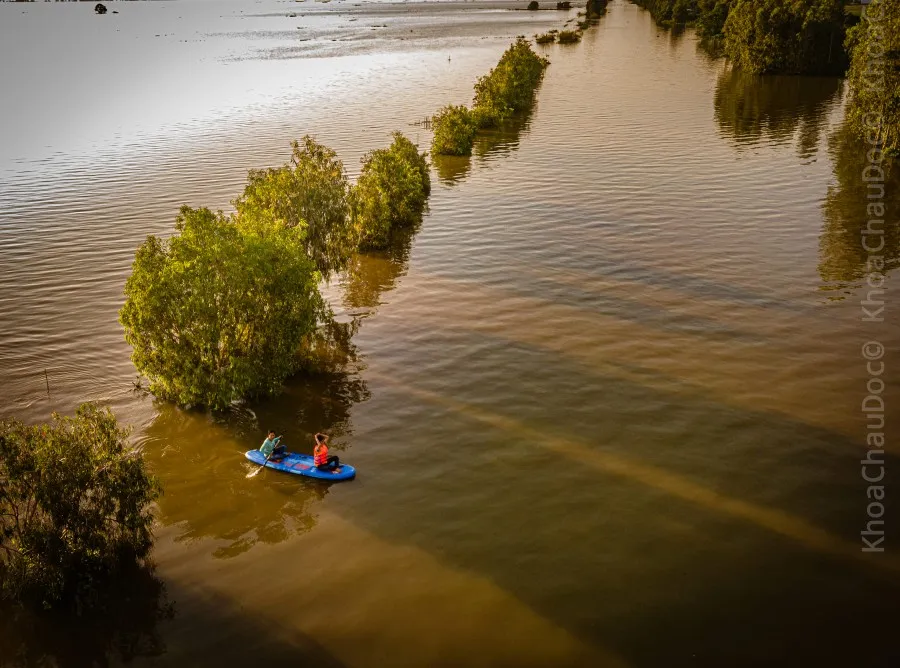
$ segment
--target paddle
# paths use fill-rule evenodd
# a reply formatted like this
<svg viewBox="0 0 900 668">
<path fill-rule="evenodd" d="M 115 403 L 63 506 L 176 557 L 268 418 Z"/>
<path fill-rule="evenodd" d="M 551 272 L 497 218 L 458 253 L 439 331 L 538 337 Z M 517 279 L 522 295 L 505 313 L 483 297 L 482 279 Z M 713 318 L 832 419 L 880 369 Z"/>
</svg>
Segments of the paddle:
<svg viewBox="0 0 900 668">
<path fill-rule="evenodd" d="M 274 451 L 277 446 L 278 445 L 274 445 L 272 451 L 266 458 L 262 465 L 257 469 L 248 474 L 247 474 L 246 478 L 251 478 L 255 476 L 264 469 L 269 460 L 274 453 Z M 278 436 L 275 440 L 275 444 L 280 443 L 282 436 Z"/>
</svg>

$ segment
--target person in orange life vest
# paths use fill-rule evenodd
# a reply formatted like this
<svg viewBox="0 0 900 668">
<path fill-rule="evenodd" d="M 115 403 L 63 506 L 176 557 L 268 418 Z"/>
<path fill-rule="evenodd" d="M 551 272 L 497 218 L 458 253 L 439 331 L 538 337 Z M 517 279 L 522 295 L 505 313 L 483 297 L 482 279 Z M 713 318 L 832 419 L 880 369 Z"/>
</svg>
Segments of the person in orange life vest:
<svg viewBox="0 0 900 668">
<path fill-rule="evenodd" d="M 314 459 L 314 464 L 319 470 L 328 471 L 334 471 L 338 469 L 339 465 L 339 458 L 336 456 L 329 456 L 327 446 L 328 436 L 318 432 L 315 436 Z"/>
</svg>

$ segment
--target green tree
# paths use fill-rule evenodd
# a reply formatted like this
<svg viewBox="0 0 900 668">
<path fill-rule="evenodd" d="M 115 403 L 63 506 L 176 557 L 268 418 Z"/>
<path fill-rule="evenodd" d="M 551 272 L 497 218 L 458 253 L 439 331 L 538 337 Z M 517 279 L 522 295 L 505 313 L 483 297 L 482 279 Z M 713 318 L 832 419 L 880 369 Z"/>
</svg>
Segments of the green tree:
<svg viewBox="0 0 900 668">
<path fill-rule="evenodd" d="M 847 40 L 852 59 L 848 75 L 851 91 L 851 99 L 848 109 L 847 116 L 857 135 L 865 139 L 868 135 L 881 144 L 887 152 L 896 155 L 900 152 L 900 3 L 876 0 L 868 9 L 862 22 L 850 31 Z"/>
<path fill-rule="evenodd" d="M 496 67 L 476 82 L 472 113 L 479 128 L 495 127 L 506 120 L 513 114 L 525 110 L 533 104 L 536 88 L 540 84 L 549 61 L 534 52 L 529 42 L 523 38 L 518 38 L 504 53 Z"/>
<path fill-rule="evenodd" d="M 420 154 L 416 146 L 400 132 L 395 132 L 390 147 L 369 152 L 363 157 L 361 174 L 352 191 L 353 218 L 360 238 L 360 246 L 365 249 L 378 249 L 387 247 L 392 229 L 411 226 L 420 221 L 430 192 L 430 173 L 424 154 Z"/>
<path fill-rule="evenodd" d="M 234 202 L 238 221 L 242 228 L 258 233 L 275 228 L 298 228 L 302 233 L 301 238 L 305 252 L 325 279 L 343 268 L 358 243 L 349 220 L 349 183 L 343 165 L 333 150 L 317 142 L 309 136 L 304 136 L 300 142 L 294 141 L 291 163 L 281 167 L 250 171 L 244 193 Z"/>
<path fill-rule="evenodd" d="M 176 235 L 165 241 L 151 235 L 138 250 L 125 289 L 126 301 L 119 315 L 127 340 L 133 347 L 132 362 L 150 380 L 150 390 L 159 397 L 185 405 L 201 405 L 220 410 L 235 400 L 276 393 L 300 363 L 297 352 L 305 336 L 311 334 L 326 311 L 317 287 L 320 276 L 308 254 L 304 227 L 271 226 L 258 231 L 241 229 L 229 218 L 209 210 L 183 207 L 176 222 Z"/>
<path fill-rule="evenodd" d="M 697 30 L 701 37 L 710 38 L 717 37 L 721 37 L 724 31 L 724 27 L 728 17 L 733 0 L 698 0 L 697 17 L 695 22 Z"/>
<path fill-rule="evenodd" d="M 477 127 L 475 120 L 467 107 L 461 106 L 447 105 L 432 117 L 433 140 L 431 149 L 432 153 L 438 155 L 467 156 L 471 154 Z"/>
<path fill-rule="evenodd" d="M 152 545 L 150 504 L 159 496 L 158 481 L 147 472 L 142 455 L 128 444 L 128 431 L 120 428 L 112 412 L 92 404 L 82 404 L 72 419 L 54 414 L 52 423 L 29 427 L 16 420 L 0 421 L 0 583 L 6 596 L 21 599 L 33 597 L 47 605 L 66 599 L 87 602 L 100 583 L 121 569 L 146 558 Z"/>
<path fill-rule="evenodd" d="M 847 61 L 842 45 L 845 34 L 845 13 L 843 0 L 735 0 L 723 29 L 725 52 L 735 65 L 752 73 L 818 74 L 839 73 L 846 69 Z"/>
</svg>

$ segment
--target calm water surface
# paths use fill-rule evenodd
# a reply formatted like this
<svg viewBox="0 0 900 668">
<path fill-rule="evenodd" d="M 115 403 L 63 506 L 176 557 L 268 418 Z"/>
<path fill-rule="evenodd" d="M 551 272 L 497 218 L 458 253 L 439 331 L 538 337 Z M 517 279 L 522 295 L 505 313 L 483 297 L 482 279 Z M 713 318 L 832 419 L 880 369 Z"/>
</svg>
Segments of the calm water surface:
<svg viewBox="0 0 900 668">
<path fill-rule="evenodd" d="M 891 519 L 900 509 L 887 498 L 888 542 L 883 555 L 860 552 L 868 500 L 858 465 L 865 447 L 863 342 L 879 340 L 895 370 L 900 341 L 896 304 L 889 302 L 884 324 L 860 322 L 866 256 L 858 246 L 867 194 L 859 176 L 866 157 L 842 130 L 844 87 L 838 79 L 758 78 L 732 71 L 700 50 L 693 35 L 659 32 L 645 12 L 619 0 L 579 46 L 545 48 L 552 62 L 532 113 L 478 142 L 473 158 L 436 161 L 430 210 L 419 229 L 386 253 L 362 256 L 326 291 L 342 320 L 356 322 L 355 350 L 346 364 L 328 375 L 296 378 L 280 398 L 217 415 L 179 410 L 131 390 L 135 374 L 116 316 L 135 247 L 149 234 L 169 234 L 180 203 L 228 209 L 249 169 L 284 162 L 289 140 L 309 132 L 338 151 L 353 177 L 363 152 L 386 144 L 396 128 L 426 146 L 431 136 L 418 122 L 443 104 L 469 102 L 473 81 L 490 68 L 513 37 L 562 26 L 575 12 L 522 12 L 505 3 L 208 2 L 110 3 L 121 13 L 97 18 L 88 6 L 1 5 L 0 88 L 10 97 L 0 137 L 0 413 L 35 421 L 91 398 L 109 403 L 129 425 L 167 491 L 159 505 L 156 581 L 140 582 L 105 619 L 0 622 L 0 663 L 174 665 L 442 666 L 896 666 L 900 656 L 894 639 L 900 604 L 900 571 Z M 267 472 L 248 481 L 243 455 L 271 427 L 305 450 L 313 432 L 324 429 L 361 474 L 351 483 L 327 488 Z M 885 257 L 891 296 L 899 254 L 896 182 L 889 184 Z M 900 384 L 893 370 L 884 377 L 889 436 L 896 442 Z M 888 481 L 900 469 L 890 446 Z"/>
</svg>

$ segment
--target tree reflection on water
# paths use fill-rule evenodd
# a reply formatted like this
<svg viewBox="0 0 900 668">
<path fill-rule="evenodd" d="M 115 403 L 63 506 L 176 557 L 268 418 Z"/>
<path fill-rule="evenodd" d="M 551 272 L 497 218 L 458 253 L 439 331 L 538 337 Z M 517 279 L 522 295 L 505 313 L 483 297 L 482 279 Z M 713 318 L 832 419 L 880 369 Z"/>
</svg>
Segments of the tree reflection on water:
<svg viewBox="0 0 900 668">
<path fill-rule="evenodd" d="M 94 595 L 92 607 L 77 610 L 65 609 L 39 612 L 17 607 L 0 608 L 0 665 L 43 666 L 84 666 L 107 665 L 111 662 L 126 662 L 139 657 L 151 657 L 163 655 L 167 651 L 158 627 L 159 623 L 174 618 L 175 606 L 168 598 L 165 586 L 156 576 L 152 568 L 134 565 L 116 576 Z"/>
<path fill-rule="evenodd" d="M 823 206 L 824 222 L 819 244 L 819 261 L 818 270 L 823 284 L 821 289 L 830 293 L 830 299 L 843 299 L 862 283 L 867 273 L 873 269 L 886 274 L 900 265 L 900 230 L 896 215 L 900 201 L 900 168 L 884 165 L 884 196 L 880 197 L 882 181 L 867 183 L 864 179 L 864 171 L 869 166 L 868 153 L 872 147 L 861 141 L 852 133 L 848 125 L 843 124 L 829 137 L 829 151 L 832 161 L 834 180 L 828 189 Z M 867 229 L 874 233 L 868 235 L 870 248 L 878 249 L 883 239 L 883 248 L 871 253 L 863 247 L 863 234 Z M 870 256 L 881 256 L 884 268 L 867 266 Z M 880 179 L 881 173 L 873 168 L 868 174 L 871 179 Z"/>
<path fill-rule="evenodd" d="M 715 118 L 721 132 L 739 145 L 753 145 L 763 142 L 778 144 L 789 143 L 796 138 L 798 151 L 803 158 L 814 155 L 831 110 L 841 99 L 842 81 L 835 77 L 798 77 L 748 74 L 735 68 L 728 68 L 719 75 L 714 98 Z"/>
<path fill-rule="evenodd" d="M 438 155 L 432 156 L 432 161 L 440 181 L 446 185 L 455 185 L 467 177 L 472 167 L 473 159 L 484 161 L 498 157 L 506 157 L 518 149 L 522 136 L 528 130 L 537 106 L 536 102 L 523 113 L 515 114 L 498 128 L 479 130 L 473 146 L 473 156 L 452 156 Z"/>
</svg>

